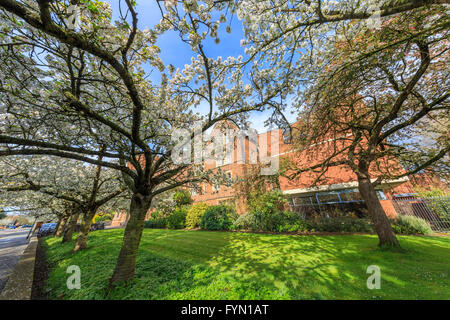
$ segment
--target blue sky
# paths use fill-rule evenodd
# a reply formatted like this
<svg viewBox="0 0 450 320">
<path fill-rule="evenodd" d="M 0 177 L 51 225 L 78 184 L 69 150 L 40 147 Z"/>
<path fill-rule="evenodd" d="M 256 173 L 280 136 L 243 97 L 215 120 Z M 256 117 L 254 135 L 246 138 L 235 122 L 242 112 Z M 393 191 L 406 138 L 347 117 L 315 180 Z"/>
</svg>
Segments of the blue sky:
<svg viewBox="0 0 450 320">
<path fill-rule="evenodd" d="M 245 57 L 244 49 L 240 45 L 240 41 L 243 37 L 243 32 L 241 23 L 235 15 L 231 23 L 232 32 L 229 34 L 223 30 L 219 30 L 220 43 L 216 45 L 211 37 L 205 44 L 205 51 L 208 56 L 214 58 L 221 56 L 225 58 L 229 56 L 236 56 L 241 55 Z M 161 50 L 161 57 L 166 65 L 172 64 L 176 67 L 183 68 L 185 64 L 190 64 L 191 58 L 194 54 L 188 45 L 182 42 L 176 32 L 168 32 L 159 37 L 157 45 Z M 137 0 L 138 25 L 140 29 L 151 28 L 160 21 L 161 17 L 160 10 L 155 0 Z M 252 112 L 250 116 L 251 126 L 259 131 L 264 131 L 264 121 L 269 117 L 269 112 Z M 118 14 L 119 0 L 108 0 L 112 7 L 115 18 Z M 290 121 L 295 121 L 295 116 L 288 113 L 286 115 Z M 198 111 L 202 112 L 202 109 L 207 110 L 206 106 L 199 106 Z M 152 79 L 155 80 L 159 82 L 159 79 Z"/>
<path fill-rule="evenodd" d="M 238 20 L 235 16 L 231 25 L 233 32 L 229 34 L 224 31 L 220 33 L 220 44 L 215 44 L 213 39 L 210 38 L 205 47 L 208 55 L 213 58 L 220 56 L 224 57 L 241 55 L 245 55 L 243 49 L 240 45 L 240 40 L 243 36 L 242 27 Z M 182 42 L 176 32 L 167 32 L 160 37 L 157 45 L 162 49 L 162 57 L 166 65 L 171 64 L 180 68 L 191 61 L 192 52 L 188 45 Z M 156 3 L 156 0 L 137 0 L 138 25 L 140 29 L 151 28 L 161 20 L 161 14 L 159 8 Z M 118 7 L 119 0 L 109 0 L 114 14 L 118 13 Z"/>
</svg>

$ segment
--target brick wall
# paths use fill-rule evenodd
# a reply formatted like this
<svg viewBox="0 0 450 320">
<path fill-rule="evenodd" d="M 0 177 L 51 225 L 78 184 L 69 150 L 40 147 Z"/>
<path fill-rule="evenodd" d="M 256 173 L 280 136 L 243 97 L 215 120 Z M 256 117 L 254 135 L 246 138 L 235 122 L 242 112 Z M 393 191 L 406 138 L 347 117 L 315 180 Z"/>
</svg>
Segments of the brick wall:
<svg viewBox="0 0 450 320">
<path fill-rule="evenodd" d="M 257 143 L 261 147 L 263 140 L 267 141 L 266 148 L 270 154 L 273 148 L 270 142 L 273 134 L 278 134 L 279 148 L 277 155 L 281 159 L 288 157 L 299 165 L 298 167 L 314 165 L 329 156 L 334 142 L 332 139 L 317 144 L 300 152 L 294 149 L 293 145 L 288 142 L 279 128 L 257 136 Z M 249 170 L 251 143 L 247 137 L 241 147 L 237 139 L 233 142 L 234 146 L 232 157 L 229 162 L 222 162 L 210 161 L 204 163 L 205 169 L 217 170 L 219 168 L 224 172 L 230 174 L 233 179 L 245 177 Z M 213 205 L 231 202 L 235 204 L 238 213 L 246 212 L 245 199 L 237 198 L 235 187 L 221 186 L 216 188 L 206 181 L 198 186 L 197 190 L 192 190 L 194 202 L 203 202 Z M 353 188 L 357 187 L 357 178 L 350 168 L 343 166 L 330 167 L 316 185 L 324 190 L 330 187 Z M 289 195 L 309 189 L 319 174 L 304 172 L 299 178 L 291 179 L 281 176 L 279 180 L 281 190 Z M 414 189 L 411 183 L 406 180 L 400 180 L 384 184 L 380 187 L 390 200 L 395 193 L 412 193 Z M 398 162 L 393 160 L 387 160 L 378 164 L 379 168 L 371 168 L 372 175 L 376 179 L 378 169 L 389 168 L 390 171 L 398 174 L 404 172 Z M 390 201 L 382 200 L 382 205 L 388 216 L 395 216 L 395 211 Z M 126 223 L 128 215 L 124 214 L 114 218 L 113 225 L 120 225 Z M 213 131 L 218 129 L 214 127 Z"/>
</svg>

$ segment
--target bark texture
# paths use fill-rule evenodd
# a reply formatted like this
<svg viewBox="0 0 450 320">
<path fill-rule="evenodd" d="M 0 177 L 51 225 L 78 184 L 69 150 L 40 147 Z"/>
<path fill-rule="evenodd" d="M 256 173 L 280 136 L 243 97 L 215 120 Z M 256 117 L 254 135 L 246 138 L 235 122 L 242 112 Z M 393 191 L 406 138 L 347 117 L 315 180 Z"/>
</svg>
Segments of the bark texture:
<svg viewBox="0 0 450 320">
<path fill-rule="evenodd" d="M 140 194 L 134 194 L 131 201 L 130 210 L 130 218 L 126 226 L 122 245 L 113 275 L 110 280 L 110 288 L 115 284 L 121 282 L 125 282 L 129 280 L 134 276 L 136 259 L 141 238 L 144 227 L 144 221 L 151 204 L 151 198 L 143 196 Z"/>
<path fill-rule="evenodd" d="M 80 228 L 76 241 L 75 246 L 73 252 L 77 252 L 86 248 L 87 244 L 88 235 L 91 227 L 92 225 L 92 219 L 94 218 L 96 211 L 95 209 L 93 209 L 86 211 L 83 215 L 82 220 L 80 224 Z"/>
<path fill-rule="evenodd" d="M 371 181 L 368 172 L 364 172 L 366 173 L 358 174 L 358 186 L 360 193 L 366 204 L 375 230 L 379 238 L 379 246 L 400 247 L 399 243 L 397 239 L 389 221 L 381 205 L 377 196 L 376 191 Z"/>
<path fill-rule="evenodd" d="M 75 230 L 80 213 L 79 210 L 71 215 L 69 220 L 68 225 L 64 233 L 63 240 L 62 238 L 62 243 L 70 242 L 72 241 L 72 237 Z"/>
<path fill-rule="evenodd" d="M 67 223 L 69 219 L 69 215 L 66 215 L 62 216 L 58 223 L 54 237 L 61 237 L 63 234 L 65 230 Z"/>
</svg>

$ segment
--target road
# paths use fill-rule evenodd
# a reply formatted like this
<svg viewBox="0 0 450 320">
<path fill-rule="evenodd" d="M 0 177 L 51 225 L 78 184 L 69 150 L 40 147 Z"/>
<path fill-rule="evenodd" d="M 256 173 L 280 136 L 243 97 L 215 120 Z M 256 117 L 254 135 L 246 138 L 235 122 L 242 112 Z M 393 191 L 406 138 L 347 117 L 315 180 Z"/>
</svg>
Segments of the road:
<svg viewBox="0 0 450 320">
<path fill-rule="evenodd" d="M 2 291 L 12 270 L 19 260 L 22 254 L 28 243 L 26 237 L 31 229 L 27 228 L 26 229 L 6 230 L 0 230 L 0 292 Z"/>
</svg>

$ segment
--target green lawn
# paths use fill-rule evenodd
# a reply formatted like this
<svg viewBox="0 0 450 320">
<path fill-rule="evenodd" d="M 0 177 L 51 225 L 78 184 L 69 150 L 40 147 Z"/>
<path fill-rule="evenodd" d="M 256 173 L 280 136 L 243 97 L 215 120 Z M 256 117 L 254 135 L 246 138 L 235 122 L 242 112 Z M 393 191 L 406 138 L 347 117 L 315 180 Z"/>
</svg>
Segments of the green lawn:
<svg viewBox="0 0 450 320">
<path fill-rule="evenodd" d="M 116 289 L 110 293 L 109 299 L 450 299 L 450 238 L 399 236 L 404 252 L 383 251 L 377 248 L 377 237 L 372 235 L 312 236 L 269 235 L 238 233 L 195 231 L 177 231 L 145 229 L 141 244 L 134 280 L 126 286 Z M 60 239 L 46 238 L 47 256 L 51 269 L 47 287 L 51 299 L 104 299 L 107 282 L 112 273 L 122 240 L 123 230 L 107 230 L 90 233 L 87 250 L 72 255 L 73 244 L 60 244 Z M 369 290 L 366 286 L 367 277 L 366 270 L 369 265 L 378 265 L 381 269 L 381 290 Z M 81 269 L 81 290 L 70 290 L 66 289 L 67 269 L 71 265 L 78 265 Z"/>
</svg>

